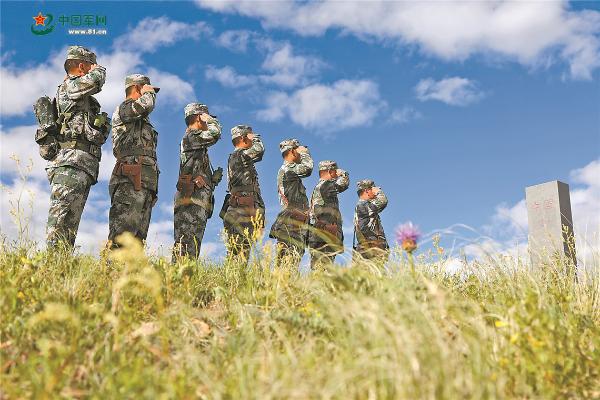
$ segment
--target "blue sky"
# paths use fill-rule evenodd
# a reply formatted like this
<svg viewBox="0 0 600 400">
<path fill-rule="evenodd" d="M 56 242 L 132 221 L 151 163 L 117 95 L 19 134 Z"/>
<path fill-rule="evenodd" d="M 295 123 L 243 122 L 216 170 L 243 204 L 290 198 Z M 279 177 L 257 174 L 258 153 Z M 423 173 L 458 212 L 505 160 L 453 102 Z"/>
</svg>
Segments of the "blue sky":
<svg viewBox="0 0 600 400">
<path fill-rule="evenodd" d="M 223 138 L 209 151 L 214 166 L 224 166 L 231 148 L 229 129 L 238 123 L 249 124 L 263 136 L 268 150 L 258 168 L 270 225 L 279 208 L 274 180 L 282 159 L 277 144 L 287 137 L 296 137 L 308 145 L 315 160 L 333 159 L 350 172 L 351 188 L 339 197 L 346 225 L 350 226 L 356 198 L 355 181 L 370 177 L 380 184 L 391 201 L 382 216 L 390 240 L 397 224 L 411 220 L 427 233 L 463 223 L 488 236 L 503 250 L 523 240 L 523 199 L 525 186 L 556 179 L 571 183 L 573 190 L 579 190 L 573 212 L 577 220 L 598 227 L 598 160 L 600 153 L 600 6 L 594 2 L 560 3 L 372 3 L 313 3 L 253 2 L 199 3 L 172 2 L 120 3 L 79 2 L 2 2 L 1 32 L 2 78 L 2 165 L 0 180 L 15 195 L 19 188 L 10 152 L 35 159 L 28 190 L 35 192 L 32 237 L 42 238 L 48 185 L 33 140 L 31 104 L 42 94 L 52 94 L 64 73 L 60 70 L 66 45 L 77 44 L 93 48 L 109 71 L 106 92 L 97 97 L 110 115 L 121 98 L 125 73 L 143 72 L 166 89 L 158 95 L 157 108 L 151 117 L 159 133 L 160 192 L 150 239 L 167 246 L 172 234 L 172 202 L 178 170 L 178 143 L 184 131 L 183 106 L 190 101 L 205 102 L 223 123 Z M 106 237 L 108 197 L 106 174 L 112 167 L 110 157 L 103 158 L 104 178 L 94 188 L 85 214 L 79 243 L 87 249 Z M 57 20 L 59 15 L 106 15 L 106 35 L 71 35 Z M 49 35 L 33 35 L 29 29 L 37 12 L 54 15 L 57 28 Z M 216 215 L 210 220 L 205 239 L 208 250 L 218 251 L 218 233 L 223 223 Z M 2 232 L 13 238 L 16 232 L 9 225 L 9 192 L 3 191 Z M 453 230 L 442 237 L 447 246 L 464 233 Z M 318 179 L 316 172 L 304 182 L 311 191 Z M 217 208 L 223 199 L 225 183 L 216 190 Z M 110 142 L 103 151 L 110 153 Z"/>
</svg>

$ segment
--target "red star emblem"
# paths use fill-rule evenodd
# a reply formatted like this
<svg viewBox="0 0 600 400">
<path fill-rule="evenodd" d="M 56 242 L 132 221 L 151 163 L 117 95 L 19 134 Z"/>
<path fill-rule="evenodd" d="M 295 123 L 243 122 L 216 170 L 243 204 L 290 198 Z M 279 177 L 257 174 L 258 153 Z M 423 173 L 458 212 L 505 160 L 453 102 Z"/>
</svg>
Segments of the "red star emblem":
<svg viewBox="0 0 600 400">
<path fill-rule="evenodd" d="M 45 20 L 47 17 L 42 15 L 40 11 L 38 15 L 38 16 L 31 17 L 35 20 L 35 26 L 40 25 L 44 26 L 45 24 Z"/>
</svg>

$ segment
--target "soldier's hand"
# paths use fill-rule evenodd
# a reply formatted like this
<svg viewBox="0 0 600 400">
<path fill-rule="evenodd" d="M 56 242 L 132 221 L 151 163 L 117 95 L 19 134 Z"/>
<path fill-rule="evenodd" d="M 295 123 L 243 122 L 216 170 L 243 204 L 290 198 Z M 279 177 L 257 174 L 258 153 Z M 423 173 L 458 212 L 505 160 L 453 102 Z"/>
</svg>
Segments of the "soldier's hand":
<svg viewBox="0 0 600 400">
<path fill-rule="evenodd" d="M 296 150 L 297 152 L 302 154 L 303 153 L 307 153 L 308 151 L 307 147 L 303 146 L 300 146 L 296 148 Z"/>
<path fill-rule="evenodd" d="M 150 85 L 146 84 L 144 84 L 140 92 L 143 94 L 147 92 L 154 92 L 154 87 Z"/>
<path fill-rule="evenodd" d="M 376 196 L 379 192 L 380 194 L 381 189 L 380 187 L 373 187 L 373 192 Z"/>
<path fill-rule="evenodd" d="M 90 71 L 92 71 L 98 67 L 100 65 L 96 64 L 92 64 L 90 68 Z"/>
<path fill-rule="evenodd" d="M 212 116 L 211 115 L 207 113 L 204 113 L 200 115 L 200 119 L 205 122 L 212 122 L 214 120 Z"/>
<path fill-rule="evenodd" d="M 255 136 L 254 133 L 249 133 L 246 135 L 248 139 L 253 140 Z"/>
</svg>

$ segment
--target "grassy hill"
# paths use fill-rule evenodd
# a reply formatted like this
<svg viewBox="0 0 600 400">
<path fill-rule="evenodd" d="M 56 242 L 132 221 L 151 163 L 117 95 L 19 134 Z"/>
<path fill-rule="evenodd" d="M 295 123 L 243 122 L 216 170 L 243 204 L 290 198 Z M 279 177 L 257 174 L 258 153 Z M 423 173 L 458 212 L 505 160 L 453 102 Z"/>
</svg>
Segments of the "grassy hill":
<svg viewBox="0 0 600 400">
<path fill-rule="evenodd" d="M 423 399 L 502 398 L 600 398 L 600 293 L 598 277 L 577 282 L 559 264 L 535 275 L 510 265 L 472 264 L 469 274 L 445 275 L 437 262 L 417 263 L 414 273 L 402 262 L 384 270 L 368 263 L 302 275 L 288 269 L 270 269 L 271 253 L 268 248 L 247 268 L 235 262 L 216 264 L 184 260 L 174 266 L 160 259 L 147 260 L 140 246 L 131 241 L 124 248 L 100 259 L 59 253 L 40 253 L 5 247 L 0 254 L 0 339 L 1 373 L 0 398 L 205 398 L 226 399 L 249 398 Z"/>
</svg>

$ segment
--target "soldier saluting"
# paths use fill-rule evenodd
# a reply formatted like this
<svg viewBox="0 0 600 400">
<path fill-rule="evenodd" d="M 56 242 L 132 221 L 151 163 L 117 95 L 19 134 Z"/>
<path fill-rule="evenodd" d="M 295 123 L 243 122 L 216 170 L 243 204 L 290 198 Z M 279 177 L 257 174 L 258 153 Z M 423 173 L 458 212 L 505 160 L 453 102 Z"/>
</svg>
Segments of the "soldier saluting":
<svg viewBox="0 0 600 400">
<path fill-rule="evenodd" d="M 228 238 L 227 244 L 229 256 L 239 256 L 245 263 L 248 259 L 250 254 L 251 241 L 257 237 L 255 230 L 264 228 L 264 219 L 265 205 L 262 198 L 255 163 L 262 160 L 265 149 L 259 134 L 253 132 L 252 127 L 245 125 L 238 125 L 231 129 L 232 142 L 235 149 L 230 155 L 228 161 L 228 192 L 220 215 L 223 219 L 225 232 Z"/>
<path fill-rule="evenodd" d="M 339 169 L 335 161 L 320 161 L 319 166 L 319 181 L 312 193 L 310 204 L 310 224 L 308 241 L 311 257 L 311 269 L 323 263 L 333 263 L 336 255 L 343 253 L 343 242 L 342 217 L 339 207 L 338 194 L 347 190 L 349 183 L 349 176 L 346 171 Z"/>
<path fill-rule="evenodd" d="M 357 191 L 359 199 L 355 209 L 354 221 L 355 235 L 357 242 L 355 249 L 363 258 L 370 259 L 380 258 L 385 259 L 389 248 L 379 214 L 386 208 L 388 202 L 387 198 L 381 188 L 375 186 L 374 180 L 362 180 L 357 183 Z"/>
<path fill-rule="evenodd" d="M 146 239 L 150 222 L 152 208 L 157 200 L 159 170 L 157 163 L 156 150 L 158 134 L 150 122 L 149 115 L 155 107 L 156 95 L 160 88 L 151 86 L 149 78 L 140 74 L 134 74 L 126 77 L 125 82 L 125 89 L 126 99 L 116 109 L 113 115 L 113 127 L 112 131 L 113 153 L 117 160 L 109 182 L 109 192 L 111 199 L 111 206 L 109 214 L 109 241 L 115 246 L 114 241 L 117 236 L 128 231 L 141 240 Z"/>
<path fill-rule="evenodd" d="M 46 169 L 51 187 L 51 201 L 47 225 L 47 244 L 51 248 L 63 243 L 70 247 L 74 245 L 81 217 L 90 189 L 97 181 L 102 146 L 106 141 L 109 130 L 108 119 L 106 113 L 100 114 L 100 105 L 93 95 L 100 92 L 105 82 L 106 69 L 96 63 L 96 55 L 86 48 L 79 46 L 70 46 L 67 51 L 67 57 L 64 65 L 67 75 L 58 89 L 56 97 L 56 110 L 48 97 L 40 98 L 34 107 L 41 128 L 36 135 L 36 140 L 40 145 L 40 155 L 49 161 Z M 44 119 L 49 120 L 43 124 Z"/>
<path fill-rule="evenodd" d="M 214 205 L 213 190 L 220 181 L 222 176 L 222 168 L 213 171 L 208 154 L 208 148 L 216 143 L 221 138 L 221 126 L 217 118 L 210 115 L 206 105 L 198 103 L 191 103 L 186 105 L 184 111 L 187 128 L 180 145 L 180 165 L 178 182 L 174 202 L 174 232 L 175 240 L 174 255 L 182 256 L 187 255 L 195 258 L 199 256 L 201 244 L 208 219 L 212 216 Z"/>
<path fill-rule="evenodd" d="M 271 228 L 269 237 L 277 239 L 277 266 L 281 265 L 282 260 L 287 258 L 297 267 L 305 250 L 309 205 L 305 187 L 301 180 L 311 175 L 313 168 L 313 161 L 307 148 L 301 145 L 297 139 L 290 139 L 280 142 L 280 149 L 284 162 L 278 171 L 277 182 L 279 197 L 282 209 Z"/>
</svg>

